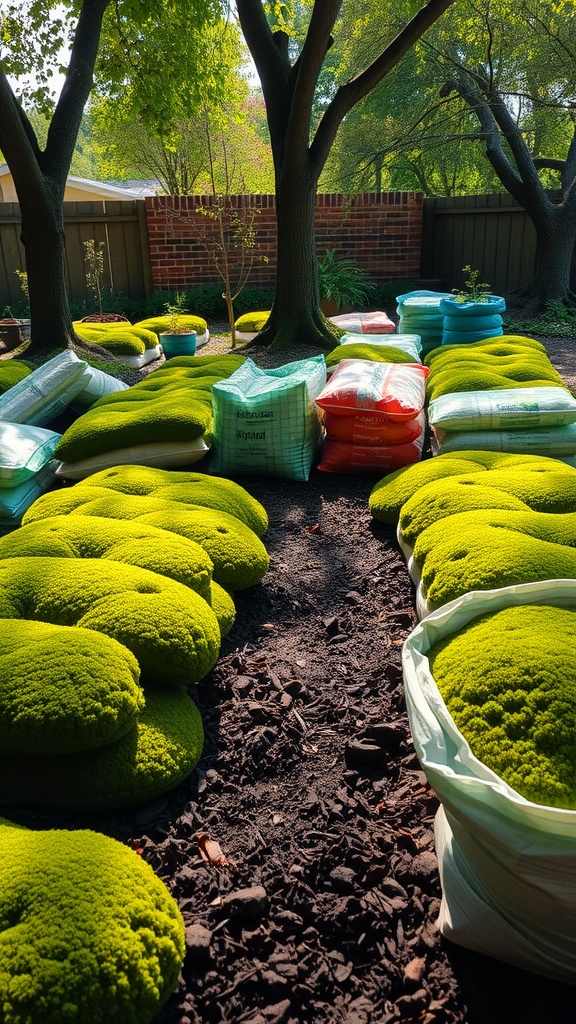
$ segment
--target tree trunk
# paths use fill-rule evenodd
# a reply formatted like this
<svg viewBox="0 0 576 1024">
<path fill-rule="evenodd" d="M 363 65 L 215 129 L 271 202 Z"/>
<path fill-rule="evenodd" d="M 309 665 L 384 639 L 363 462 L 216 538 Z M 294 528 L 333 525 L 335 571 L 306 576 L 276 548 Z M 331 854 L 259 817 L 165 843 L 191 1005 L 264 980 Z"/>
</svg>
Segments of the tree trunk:
<svg viewBox="0 0 576 1024">
<path fill-rule="evenodd" d="M 66 290 L 66 268 L 64 231 L 61 201 L 46 194 L 42 199 L 35 195 L 35 201 L 29 205 L 21 202 L 22 229 L 21 236 L 25 250 L 29 289 L 29 299 L 32 331 L 29 352 L 45 351 L 72 344 L 76 339 L 71 321 Z"/>
<path fill-rule="evenodd" d="M 527 315 L 534 315 L 542 311 L 547 303 L 574 304 L 576 297 L 570 287 L 571 266 L 576 242 L 576 210 L 567 210 L 550 204 L 543 216 L 534 217 L 526 206 L 527 211 L 534 222 L 537 234 L 536 249 L 536 275 L 529 285 L 508 295 L 508 305 L 511 310 L 521 306 Z"/>
<path fill-rule="evenodd" d="M 283 174 L 276 188 L 277 257 L 276 294 L 271 314 L 265 329 L 258 337 L 258 342 L 279 349 L 295 344 L 314 345 L 329 351 L 337 344 L 337 329 L 324 318 L 320 310 L 317 263 L 315 245 L 316 180 L 310 175 L 302 174 L 292 177 Z"/>
</svg>

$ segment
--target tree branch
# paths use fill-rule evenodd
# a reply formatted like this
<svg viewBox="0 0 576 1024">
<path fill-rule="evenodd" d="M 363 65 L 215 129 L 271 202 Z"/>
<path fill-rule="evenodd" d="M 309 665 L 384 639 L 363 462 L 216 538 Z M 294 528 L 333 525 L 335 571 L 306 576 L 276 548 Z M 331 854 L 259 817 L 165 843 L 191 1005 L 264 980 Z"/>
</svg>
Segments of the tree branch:
<svg viewBox="0 0 576 1024">
<path fill-rule="evenodd" d="M 34 182 L 37 187 L 43 187 L 42 177 L 37 162 L 40 152 L 37 140 L 26 114 L 17 100 L 0 62 L 0 148 L 9 165 L 17 192 L 20 182 L 26 179 L 28 183 Z"/>
<path fill-rule="evenodd" d="M 374 61 L 359 74 L 339 88 L 323 114 L 310 149 L 311 156 L 318 174 L 324 165 L 340 124 L 346 113 L 393 69 L 414 44 L 451 4 L 454 0 L 429 0 Z"/>
<path fill-rule="evenodd" d="M 304 145 L 308 149 L 309 142 L 311 113 L 317 83 L 324 59 L 329 48 L 332 32 L 341 4 L 341 0 L 323 0 L 314 4 L 304 44 L 298 59 L 287 137 L 294 143 L 294 152 L 301 152 Z"/>
</svg>

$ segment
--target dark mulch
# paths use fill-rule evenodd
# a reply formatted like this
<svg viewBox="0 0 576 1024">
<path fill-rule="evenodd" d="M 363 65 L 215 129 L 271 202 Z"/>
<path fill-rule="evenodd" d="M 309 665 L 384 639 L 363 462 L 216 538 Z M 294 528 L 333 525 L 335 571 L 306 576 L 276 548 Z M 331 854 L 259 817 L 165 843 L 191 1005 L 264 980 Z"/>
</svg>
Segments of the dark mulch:
<svg viewBox="0 0 576 1024">
<path fill-rule="evenodd" d="M 203 759 L 189 782 L 167 797 L 136 810 L 84 819 L 20 814 L 19 819 L 36 827 L 90 825 L 136 847 L 164 880 L 181 906 L 187 928 L 188 950 L 179 988 L 159 1015 L 156 1024 L 386 1024 L 393 1021 L 420 1021 L 426 1024 L 575 1024 L 575 989 L 460 949 L 439 937 L 435 924 L 441 894 L 433 838 L 433 819 L 437 804 L 414 754 L 405 712 L 401 671 L 401 646 L 415 623 L 411 583 L 392 530 L 373 523 L 367 509 L 368 494 L 377 477 L 322 474 L 315 469 L 308 484 L 248 477 L 241 481 L 267 508 L 271 523 L 266 539 L 272 566 L 261 584 L 236 596 L 237 618 L 215 670 L 193 691 L 205 721 L 206 741 Z M 576 357 L 570 343 L 550 343 L 550 353 L 567 377 L 575 376 Z M 301 350 L 277 358 L 256 349 L 250 354 L 264 366 L 301 357 Z"/>
</svg>

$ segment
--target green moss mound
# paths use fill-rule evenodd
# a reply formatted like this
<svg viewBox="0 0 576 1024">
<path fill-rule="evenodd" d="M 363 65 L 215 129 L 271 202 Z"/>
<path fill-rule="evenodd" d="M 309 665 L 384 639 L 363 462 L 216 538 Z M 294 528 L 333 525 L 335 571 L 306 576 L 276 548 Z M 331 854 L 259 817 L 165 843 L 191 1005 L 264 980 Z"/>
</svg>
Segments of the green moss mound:
<svg viewBox="0 0 576 1024">
<path fill-rule="evenodd" d="M 104 810 L 135 806 L 157 798 L 172 790 L 190 775 L 201 756 L 204 738 L 201 718 L 198 709 L 186 692 L 151 686 L 146 689 L 146 704 L 133 729 L 114 743 L 89 752 L 53 757 L 10 755 L 0 756 L 0 801 L 4 806 L 24 804 L 31 807 L 72 812 Z"/>
<path fill-rule="evenodd" d="M 212 407 L 210 394 L 191 394 L 180 391 L 169 393 L 128 390 L 100 398 L 88 411 L 77 419 L 64 433 L 57 447 L 57 457 L 64 462 L 75 462 L 120 448 L 174 440 L 187 441 L 197 439 L 210 429 L 212 422 Z"/>
<path fill-rule="evenodd" d="M 144 705 L 143 693 L 139 685 L 140 670 L 135 658 L 127 649 L 111 638 L 85 629 L 15 619 L 2 622 L 2 646 L 0 652 L 0 748 L 3 752 L 57 754 L 91 749 L 113 742 L 133 727 L 138 713 Z"/>
<path fill-rule="evenodd" d="M 235 323 L 236 330 L 247 333 L 258 333 L 263 329 L 269 318 L 271 311 L 258 311 L 244 314 L 237 319 Z"/>
<path fill-rule="evenodd" d="M 0 395 L 3 394 L 20 381 L 26 377 L 32 372 L 30 367 L 26 363 L 16 360 L 2 360 L 0 363 Z"/>
<path fill-rule="evenodd" d="M 233 591 L 244 589 L 258 583 L 268 568 L 269 560 L 264 545 L 254 532 L 237 518 L 221 511 L 199 506 L 183 505 L 176 502 L 149 496 L 122 494 L 103 488 L 77 486 L 45 494 L 32 505 L 23 518 L 23 525 L 54 515 L 66 515 L 77 510 L 82 515 L 92 515 L 113 519 L 128 519 L 155 526 L 183 536 L 198 543 L 207 552 L 213 563 L 213 579 L 226 589 Z"/>
<path fill-rule="evenodd" d="M 202 335 L 207 331 L 207 322 L 203 318 L 189 314 L 184 313 L 179 316 L 179 328 Z M 152 317 L 138 322 L 133 326 L 153 332 L 157 336 L 161 333 L 165 333 L 169 325 L 170 315 L 160 315 L 162 316 Z"/>
<path fill-rule="evenodd" d="M 559 386 L 567 389 L 559 374 L 551 368 L 526 366 L 520 369 L 511 369 L 507 372 L 503 366 L 500 373 L 490 369 L 476 368 L 471 364 L 466 365 L 458 363 L 453 369 L 447 369 L 435 375 L 427 384 L 427 399 L 431 401 L 443 395 L 475 391 L 506 390 L 519 388 Z"/>
<path fill-rule="evenodd" d="M 230 594 L 222 587 L 217 583 L 213 581 L 211 585 L 210 592 L 209 603 L 217 618 L 220 629 L 221 637 L 225 637 L 230 631 L 235 621 L 236 611 L 234 601 Z"/>
<path fill-rule="evenodd" d="M 77 625 L 111 636 L 129 649 L 139 662 L 143 681 L 184 687 L 204 677 L 214 665 L 219 654 L 220 634 L 216 618 L 206 601 L 181 584 L 148 570 L 102 559 L 79 559 L 40 557 L 19 557 L 0 560 L 0 618 L 32 619 L 59 625 Z"/>
<path fill-rule="evenodd" d="M 214 378 L 218 380 L 226 379 L 245 362 L 245 357 L 234 355 L 216 355 L 214 356 L 184 356 L 174 357 L 157 369 L 146 375 L 145 379 L 133 387 L 139 390 L 157 390 L 168 385 L 192 383 L 199 386 L 205 379 Z"/>
<path fill-rule="evenodd" d="M 138 523 L 77 515 L 65 516 L 53 517 L 26 525 L 0 538 L 0 559 L 25 556 L 43 556 L 77 558 L 103 558 L 136 566 L 158 573 L 185 585 L 210 602 L 210 592 L 213 564 L 207 553 L 197 544 L 183 537 L 176 537 L 168 531 Z"/>
<path fill-rule="evenodd" d="M 538 606 L 508 607 L 475 620 L 454 636 L 434 646 L 428 655 L 433 676 L 455 722 L 478 758 L 525 798 L 537 803 L 576 810 L 576 614 L 575 610 Z"/>
<path fill-rule="evenodd" d="M 576 512 L 576 470 L 569 472 L 557 471 L 555 467 L 521 466 L 512 472 L 505 470 L 489 470 L 480 474 L 473 474 L 436 481 L 417 491 L 402 507 L 398 520 L 404 541 L 412 546 L 422 531 L 438 520 L 466 511 L 483 508 L 503 508 L 558 513 Z"/>
<path fill-rule="evenodd" d="M 441 455 L 429 460 L 399 469 L 387 475 L 375 484 L 369 497 L 369 509 L 375 519 L 392 525 L 398 521 L 402 507 L 419 489 L 434 481 L 467 473 L 483 473 L 484 470 L 495 469 L 515 470 L 522 467 L 536 467 L 571 474 L 575 470 L 555 459 L 545 457 L 470 450 L 457 453 Z"/>
<path fill-rule="evenodd" d="M 338 347 L 326 355 L 325 359 L 327 367 L 335 366 L 343 359 L 363 359 L 377 362 L 394 363 L 414 363 L 418 361 L 407 353 L 390 345 L 377 345 L 366 342 L 357 342 Z"/>
<path fill-rule="evenodd" d="M 156 334 L 149 330 L 138 329 L 137 325 L 133 326 L 129 324 L 119 323 L 89 323 L 75 322 L 74 327 L 76 333 L 86 344 L 96 344 L 102 346 L 116 356 L 138 356 L 158 345 L 158 339 Z"/>
<path fill-rule="evenodd" d="M 83 486 L 105 487 L 125 494 L 147 495 L 172 501 L 204 506 L 222 511 L 235 516 L 248 526 L 261 538 L 268 526 L 268 518 L 264 507 L 241 485 L 229 479 L 193 471 L 173 471 L 156 468 L 125 465 L 106 469 L 92 475 L 82 482 Z"/>
<path fill-rule="evenodd" d="M 177 984 L 185 952 L 183 920 L 177 906 L 165 885 L 136 853 L 109 837 L 89 831 L 30 831 L 5 821 L 0 822 L 2 854 L 0 861 L 0 1003 L 5 1024 L 121 1024 L 149 1024 Z"/>
<path fill-rule="evenodd" d="M 504 335 L 496 338 L 481 340 L 473 343 L 446 345 L 439 346 L 427 354 L 424 361 L 429 366 L 436 365 L 438 360 L 451 359 L 453 355 L 466 355 L 478 352 L 504 357 L 509 355 L 539 352 L 546 355 L 546 349 L 544 345 L 536 340 L 522 336 Z"/>
</svg>

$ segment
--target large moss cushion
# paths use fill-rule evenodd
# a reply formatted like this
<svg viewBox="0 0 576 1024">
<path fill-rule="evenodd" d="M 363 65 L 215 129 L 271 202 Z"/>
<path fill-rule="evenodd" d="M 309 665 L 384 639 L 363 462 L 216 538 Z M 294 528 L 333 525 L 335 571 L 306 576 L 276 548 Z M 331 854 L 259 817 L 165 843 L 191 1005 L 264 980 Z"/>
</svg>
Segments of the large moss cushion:
<svg viewBox="0 0 576 1024">
<path fill-rule="evenodd" d="M 204 736 L 201 718 L 197 707 L 185 691 L 149 686 L 146 690 L 146 703 L 134 727 L 118 741 L 96 750 L 60 756 L 0 755 L 0 803 L 6 806 L 16 804 L 39 808 L 74 812 L 105 810 L 134 806 L 156 799 L 172 790 L 190 775 L 201 756 Z"/>
<path fill-rule="evenodd" d="M 224 354 L 211 356 L 175 356 L 156 370 L 148 374 L 143 381 L 135 385 L 136 390 L 155 390 L 170 385 L 201 385 L 206 378 L 217 378 L 218 380 L 227 378 L 245 362 L 245 357 L 233 354 Z"/>
<path fill-rule="evenodd" d="M 202 335 L 206 333 L 207 329 L 207 323 L 204 318 L 187 313 L 182 313 L 179 318 L 179 328 L 188 331 L 194 332 L 198 335 Z M 147 318 L 138 322 L 134 326 L 137 328 L 141 328 L 154 333 L 157 335 L 166 331 L 170 322 L 170 315 L 159 315 L 159 316 Z"/>
<path fill-rule="evenodd" d="M 221 510 L 239 519 L 248 526 L 261 538 L 268 526 L 267 514 L 261 503 L 239 484 L 229 479 L 198 472 L 172 471 L 149 467 L 138 467 L 126 465 L 108 469 L 92 475 L 83 482 L 84 486 L 104 487 L 127 494 L 144 495 Z"/>
<path fill-rule="evenodd" d="M 410 354 L 392 345 L 378 344 L 372 344 L 368 341 L 359 341 L 355 343 L 350 343 L 335 349 L 326 355 L 325 359 L 327 367 L 335 367 L 343 359 L 359 359 L 389 363 L 413 363 L 418 361 Z"/>
<path fill-rule="evenodd" d="M 24 362 L 13 359 L 0 361 L 0 395 L 8 390 L 31 373 L 31 368 Z"/>
<path fill-rule="evenodd" d="M 555 459 L 537 456 L 470 450 L 463 450 L 455 455 L 451 454 L 441 455 L 417 464 L 399 469 L 387 475 L 375 484 L 369 498 L 369 508 L 374 518 L 380 521 L 393 524 L 398 521 L 400 511 L 405 502 L 423 486 L 436 480 L 468 473 L 482 473 L 486 470 L 500 468 L 511 471 L 521 466 L 550 468 L 558 472 L 573 473 L 572 469 Z"/>
<path fill-rule="evenodd" d="M 44 500 L 35 502 L 26 514 L 23 524 L 54 515 L 67 515 L 77 510 L 82 516 L 91 515 L 114 519 L 124 519 L 152 525 L 189 538 L 202 546 L 213 562 L 213 579 L 227 589 L 233 591 L 247 588 L 260 581 L 268 568 L 269 560 L 264 545 L 254 532 L 236 517 L 222 511 L 200 506 L 193 506 L 152 496 L 125 494 L 104 488 L 88 487 L 78 484 L 73 487 L 41 496 Z"/>
<path fill-rule="evenodd" d="M 210 428 L 212 421 L 211 395 L 200 392 L 191 395 L 188 391 L 156 392 L 138 391 L 132 388 L 126 391 L 105 396 L 97 401 L 87 412 L 72 423 L 63 435 L 57 449 L 57 457 L 66 462 L 76 462 L 108 451 L 131 446 L 172 440 L 187 441 L 201 437 Z"/>
<path fill-rule="evenodd" d="M 105 348 L 118 358 L 125 356 L 138 356 L 144 354 L 146 350 L 154 349 L 158 342 L 157 335 L 153 332 L 128 323 L 101 323 L 76 321 L 74 325 L 75 331 L 82 340 L 88 344 L 96 344 Z"/>
<path fill-rule="evenodd" d="M 486 354 L 501 357 L 520 354 L 525 355 L 529 358 L 535 353 L 546 355 L 546 348 L 542 343 L 534 339 L 523 336 L 509 335 L 505 335 L 490 339 L 480 340 L 472 343 L 443 345 L 433 349 L 426 355 L 424 362 L 431 367 L 451 361 L 454 355 L 472 359 L 477 353 L 481 358 Z"/>
<path fill-rule="evenodd" d="M 220 632 L 216 617 L 206 601 L 187 587 L 149 570 L 101 559 L 77 559 L 50 557 L 19 557 L 0 560 L 0 619 L 32 619 L 60 625 L 77 625 L 111 636 L 132 651 L 140 666 L 143 682 L 155 681 L 167 686 L 184 687 L 201 679 L 214 665 L 219 654 Z"/>
<path fill-rule="evenodd" d="M 0 559 L 27 556 L 47 556 L 65 558 L 103 558 L 151 570 L 185 585 L 210 602 L 213 562 L 201 546 L 190 540 L 153 526 L 122 520 L 79 515 L 56 516 L 30 523 L 0 538 Z"/>
<path fill-rule="evenodd" d="M 576 611 L 572 609 L 528 605 L 507 608 L 475 620 L 455 635 L 433 646 L 428 654 L 431 670 L 437 685 L 457 726 L 468 741 L 475 756 L 524 797 L 537 803 L 576 810 Z"/>
<path fill-rule="evenodd" d="M 140 670 L 135 657 L 114 639 L 93 631 L 69 626 L 57 626 L 35 621 L 9 619 L 2 622 L 2 645 L 0 649 L 0 749 L 4 752 L 55 754 L 87 750 L 113 742 L 133 727 L 138 713 L 144 705 L 143 693 L 139 685 Z"/>
<path fill-rule="evenodd" d="M 175 987 L 184 957 L 184 926 L 178 907 L 164 884 L 134 851 L 107 836 L 84 830 L 30 831 L 4 821 L 0 822 L 0 1002 L 3 1022 L 14 1024 L 149 1024 Z"/>
</svg>

